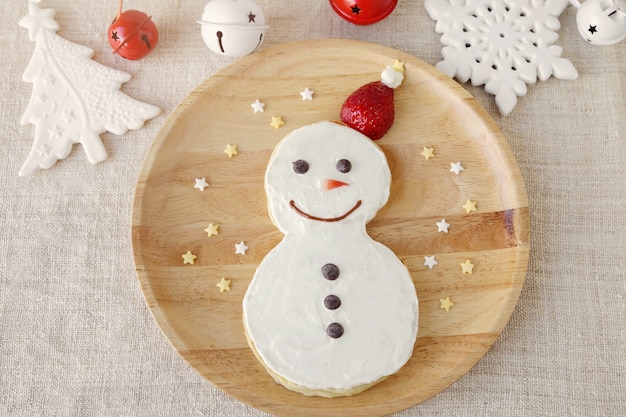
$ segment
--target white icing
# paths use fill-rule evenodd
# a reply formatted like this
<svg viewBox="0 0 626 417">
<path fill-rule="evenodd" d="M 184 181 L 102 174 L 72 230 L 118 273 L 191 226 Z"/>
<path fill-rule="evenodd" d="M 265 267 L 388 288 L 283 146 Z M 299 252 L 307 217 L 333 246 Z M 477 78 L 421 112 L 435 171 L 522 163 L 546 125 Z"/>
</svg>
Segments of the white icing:
<svg viewBox="0 0 626 417">
<path fill-rule="evenodd" d="M 397 88 L 402 82 L 404 78 L 403 72 L 396 70 L 390 66 L 387 66 L 385 70 L 381 74 L 381 79 L 382 83 L 393 89 Z"/>
<path fill-rule="evenodd" d="M 418 304 L 414 287 L 408 270 L 389 248 L 371 239 L 367 234 L 365 225 L 388 200 L 391 177 L 389 168 L 383 152 L 370 139 L 348 127 L 329 122 L 322 122 L 298 129 L 287 135 L 277 146 L 268 164 L 265 181 L 271 219 L 286 236 L 261 262 L 245 295 L 243 305 L 244 321 L 247 333 L 264 364 L 274 373 L 299 386 L 315 390 L 349 389 L 376 381 L 398 371 L 411 356 L 417 332 Z M 333 281 L 324 278 L 320 268 L 327 263 L 335 264 L 340 269 L 340 276 Z M 344 334 L 335 340 L 326 334 L 327 325 L 338 321 L 344 328 Z M 330 294 L 341 298 L 341 306 L 334 310 L 327 309 L 322 302 Z M 313 220 L 300 214 L 290 205 L 291 200 L 302 211 L 319 218 L 346 218 L 331 222 Z M 293 161 L 306 160 L 310 169 L 302 175 L 293 171 Z M 352 165 L 350 172 L 342 173 L 335 168 L 339 159 L 348 159 Z M 321 186 L 328 178 L 349 184 L 327 190 Z"/>
</svg>

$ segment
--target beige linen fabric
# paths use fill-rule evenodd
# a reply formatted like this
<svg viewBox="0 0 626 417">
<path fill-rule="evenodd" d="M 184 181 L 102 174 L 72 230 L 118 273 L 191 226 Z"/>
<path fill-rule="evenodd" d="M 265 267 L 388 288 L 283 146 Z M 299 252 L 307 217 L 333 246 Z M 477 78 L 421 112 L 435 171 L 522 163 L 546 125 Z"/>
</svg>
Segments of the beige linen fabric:
<svg viewBox="0 0 626 417">
<path fill-rule="evenodd" d="M 131 247 L 130 224 L 134 187 L 146 152 L 162 124 L 184 97 L 206 78 L 234 60 L 211 54 L 202 43 L 197 23 L 206 1 L 170 1 L 126 0 L 126 7 L 150 12 L 160 31 L 160 44 L 153 54 L 138 62 L 125 61 L 112 54 L 104 34 L 116 10 L 116 1 L 78 0 L 44 0 L 40 6 L 55 8 L 60 37 L 95 49 L 94 60 L 133 75 L 121 89 L 132 97 L 161 107 L 162 114 L 137 131 L 120 136 L 101 135 L 110 158 L 96 167 L 88 163 L 80 146 L 51 169 L 23 179 L 16 175 L 31 147 L 35 128 L 18 124 L 32 92 L 32 85 L 20 80 L 34 49 L 26 30 L 16 24 L 28 10 L 26 0 L 1 2 L 0 52 L 3 62 L 0 107 L 2 133 L 0 152 L 0 416 L 267 416 L 217 390 L 182 360 L 160 332 L 144 302 L 134 270 Z M 492 97 L 481 88 L 466 86 L 494 118 L 511 145 L 526 183 L 532 217 L 532 247 L 527 279 L 512 319 L 493 347 L 473 369 L 441 394 L 396 416 L 626 416 L 626 41 L 611 47 L 588 46 L 579 36 L 575 26 L 575 10 L 569 6 L 562 16 L 559 44 L 581 75 L 575 82 L 553 79 L 533 85 L 508 117 L 499 116 Z M 343 38 L 374 42 L 405 51 L 435 65 L 442 57 L 439 39 L 421 1 L 401 0 L 393 15 L 369 28 L 350 25 L 335 15 L 326 1 L 258 0 L 271 26 L 264 47 L 307 38 Z"/>
</svg>

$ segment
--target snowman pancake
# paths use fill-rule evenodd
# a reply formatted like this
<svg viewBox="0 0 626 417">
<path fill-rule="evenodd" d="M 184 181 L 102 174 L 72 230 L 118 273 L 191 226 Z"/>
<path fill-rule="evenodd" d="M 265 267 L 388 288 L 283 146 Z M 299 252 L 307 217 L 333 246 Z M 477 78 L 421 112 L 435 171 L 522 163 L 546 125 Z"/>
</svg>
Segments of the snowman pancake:
<svg viewBox="0 0 626 417">
<path fill-rule="evenodd" d="M 290 389 L 304 394 L 331 397 L 357 394 L 397 372 L 411 357 L 417 333 L 418 305 L 416 293 L 408 270 L 390 249 L 369 237 L 365 225 L 387 201 L 392 177 L 384 153 L 372 140 L 352 128 L 332 122 L 321 122 L 294 130 L 277 145 L 269 161 L 265 177 L 265 187 L 271 219 L 285 236 L 264 258 L 255 273 L 243 301 L 243 318 L 248 341 L 256 356 L 276 381 Z"/>
</svg>

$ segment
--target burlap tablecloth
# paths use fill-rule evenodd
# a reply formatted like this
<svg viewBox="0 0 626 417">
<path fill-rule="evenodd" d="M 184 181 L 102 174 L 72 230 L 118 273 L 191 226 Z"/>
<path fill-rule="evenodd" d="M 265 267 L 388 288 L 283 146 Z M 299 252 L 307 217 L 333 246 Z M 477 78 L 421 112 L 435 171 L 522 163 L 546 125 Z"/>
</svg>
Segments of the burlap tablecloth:
<svg viewBox="0 0 626 417">
<path fill-rule="evenodd" d="M 16 24 L 28 11 L 26 0 L 4 0 L 1 5 L 0 52 L 3 62 L 0 108 L 2 131 L 0 156 L 0 416 L 266 416 L 228 396 L 202 378 L 183 361 L 161 333 L 146 306 L 135 273 L 131 247 L 130 225 L 134 187 L 146 152 L 163 123 L 184 97 L 206 78 L 234 60 L 210 53 L 202 43 L 197 23 L 206 1 L 171 1 L 127 0 L 125 7 L 149 11 L 160 30 L 160 45 L 149 57 L 137 62 L 126 61 L 112 54 L 104 34 L 117 8 L 115 0 L 44 0 L 40 6 L 55 8 L 60 36 L 95 50 L 94 60 L 134 76 L 121 90 L 133 97 L 160 107 L 163 112 L 141 129 L 121 136 L 101 135 L 110 158 L 96 167 L 88 163 L 80 146 L 51 169 L 26 178 L 16 176 L 31 147 L 35 128 L 18 124 L 32 93 L 32 85 L 20 80 L 35 48 L 26 30 Z M 576 81 L 550 80 L 533 85 L 508 117 L 499 116 L 492 97 L 482 89 L 465 85 L 494 118 L 511 145 L 526 183 L 532 218 L 532 247 L 526 282 L 511 321 L 490 351 L 472 370 L 438 396 L 396 415 L 401 416 L 626 416 L 626 42 L 610 47 L 590 46 L 581 39 L 575 27 L 575 10 L 570 5 L 562 15 L 559 44 L 580 75 Z M 392 15 L 379 24 L 359 28 L 341 20 L 324 1 L 258 0 L 271 26 L 264 47 L 307 38 L 343 38 L 374 42 L 405 51 L 435 65 L 442 57 L 438 34 L 421 1 L 402 0 Z"/>
</svg>

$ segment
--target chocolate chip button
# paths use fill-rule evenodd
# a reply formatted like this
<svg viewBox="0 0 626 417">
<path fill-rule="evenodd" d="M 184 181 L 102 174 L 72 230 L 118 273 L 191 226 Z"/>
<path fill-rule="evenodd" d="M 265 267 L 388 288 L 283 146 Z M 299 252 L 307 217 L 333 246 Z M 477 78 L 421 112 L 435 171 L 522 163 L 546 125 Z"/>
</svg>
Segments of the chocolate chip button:
<svg viewBox="0 0 626 417">
<path fill-rule="evenodd" d="M 332 310 L 339 308 L 341 304 L 341 300 L 338 296 L 334 295 L 329 295 L 324 298 L 324 305 L 327 309 Z"/>
<path fill-rule="evenodd" d="M 342 336 L 344 332 L 344 329 L 342 325 L 338 323 L 334 322 L 334 323 L 329 324 L 326 329 L 327 334 L 332 338 L 338 338 Z"/>
<path fill-rule="evenodd" d="M 321 270 L 323 276 L 328 280 L 334 280 L 338 278 L 340 273 L 339 268 L 335 265 L 331 263 L 328 263 L 323 266 Z"/>
</svg>

